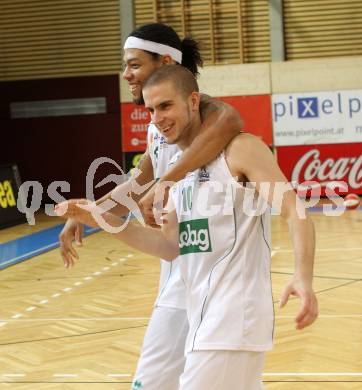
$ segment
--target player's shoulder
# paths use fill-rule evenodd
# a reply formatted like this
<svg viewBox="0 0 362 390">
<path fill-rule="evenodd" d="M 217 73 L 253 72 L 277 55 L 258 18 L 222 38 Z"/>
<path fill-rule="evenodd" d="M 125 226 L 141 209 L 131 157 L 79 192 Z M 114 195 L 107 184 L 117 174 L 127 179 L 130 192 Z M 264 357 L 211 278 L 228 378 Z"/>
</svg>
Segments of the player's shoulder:
<svg viewBox="0 0 362 390">
<path fill-rule="evenodd" d="M 233 138 L 225 150 L 226 161 L 233 172 L 249 177 L 250 171 L 261 167 L 265 164 L 270 164 L 272 163 L 270 159 L 271 153 L 267 145 L 258 137 L 248 133 L 242 133 Z"/>
<path fill-rule="evenodd" d="M 244 156 L 250 153 L 255 153 L 258 149 L 267 147 L 266 146 L 263 141 L 258 137 L 250 133 L 242 132 L 233 138 L 227 146 L 226 149 L 226 154 L 235 153 L 243 153 Z"/>
</svg>

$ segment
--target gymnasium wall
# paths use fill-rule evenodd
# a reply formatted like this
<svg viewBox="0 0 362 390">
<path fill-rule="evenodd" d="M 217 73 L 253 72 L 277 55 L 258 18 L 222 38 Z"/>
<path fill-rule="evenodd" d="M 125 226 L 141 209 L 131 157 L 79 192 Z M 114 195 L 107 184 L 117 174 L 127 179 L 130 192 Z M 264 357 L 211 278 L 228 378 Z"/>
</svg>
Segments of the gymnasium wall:
<svg viewBox="0 0 362 390">
<path fill-rule="evenodd" d="M 199 81 L 201 91 L 212 96 L 231 96 L 254 95 L 276 93 L 320 91 L 330 91 L 344 89 L 357 89 L 362 88 L 362 56 L 330 58 L 267 63 L 207 66 L 202 69 Z M 121 79 L 121 102 L 128 102 L 132 100 L 126 83 Z"/>
<path fill-rule="evenodd" d="M 31 180 L 41 182 L 44 188 L 44 201 L 47 196 L 46 191 L 49 183 L 55 180 L 64 180 L 70 183 L 70 192 L 64 196 L 75 197 L 85 196 L 85 175 L 92 161 L 98 157 L 107 156 L 121 162 L 121 145 L 119 93 L 119 73 L 121 65 L 120 14 L 121 9 L 119 0 L 65 0 L 58 1 L 48 0 L 2 0 L 0 6 L 0 112 L 1 144 L 0 164 L 18 163 L 22 181 Z M 106 108 L 103 113 L 49 116 L 21 118 L 13 118 L 10 113 L 10 105 L 18 103 L 59 105 L 72 99 L 87 99 L 100 98 L 106 99 Z"/>
<path fill-rule="evenodd" d="M 1 0 L 0 9 L 0 50 L 1 54 L 0 69 L 0 80 L 18 80 L 108 74 L 116 74 L 119 70 L 121 65 L 120 18 L 120 0 L 63 0 L 59 1 L 49 0 L 36 1 L 32 0 Z"/>
<path fill-rule="evenodd" d="M 293 61 L 265 63 L 206 66 L 202 70 L 198 81 L 202 92 L 214 97 L 233 97 L 237 98 L 252 96 L 270 96 L 274 94 L 348 90 L 355 90 L 362 89 L 362 56 L 354 56 L 323 59 L 297 60 Z M 127 127 L 132 120 L 129 116 L 133 113 L 129 105 L 132 100 L 127 84 L 120 75 L 121 84 L 120 88 L 122 105 L 128 109 L 123 109 Z M 249 111 L 249 106 L 245 112 L 239 106 L 239 111 L 242 116 Z M 249 132 L 258 131 L 247 124 Z M 148 117 L 141 118 L 139 114 L 139 121 L 147 121 Z M 255 115 L 259 115 L 260 112 L 255 111 Z"/>
<path fill-rule="evenodd" d="M 84 197 L 86 193 L 86 177 L 87 171 L 94 159 L 103 156 L 109 157 L 121 163 L 121 144 L 119 94 L 119 76 L 96 76 L 17 81 L 4 81 L 0 83 L 0 113 L 1 143 L 0 164 L 17 163 L 22 181 L 38 181 L 44 186 L 43 201 L 48 199 L 46 191 L 50 183 L 54 181 L 67 181 L 70 185 L 70 192 L 62 195 L 69 197 Z M 85 113 L 64 114 L 60 116 L 40 115 L 33 117 L 24 113 L 28 117 L 14 118 L 11 112 L 11 107 L 13 103 L 25 102 L 30 103 L 46 101 L 47 109 L 50 109 L 50 102 L 60 102 L 60 109 L 70 99 L 98 98 L 105 99 L 105 112 L 89 114 Z M 109 168 L 104 165 L 97 171 L 96 183 L 105 177 Z M 103 187 L 101 192 L 96 190 L 98 197 L 108 189 Z"/>
</svg>

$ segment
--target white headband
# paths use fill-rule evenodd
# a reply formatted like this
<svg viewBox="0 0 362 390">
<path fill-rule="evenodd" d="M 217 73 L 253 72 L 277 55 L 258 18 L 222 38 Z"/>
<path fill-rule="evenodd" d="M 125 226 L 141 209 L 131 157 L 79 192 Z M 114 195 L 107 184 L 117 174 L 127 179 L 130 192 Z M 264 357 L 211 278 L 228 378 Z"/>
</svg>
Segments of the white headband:
<svg viewBox="0 0 362 390">
<path fill-rule="evenodd" d="M 172 59 L 173 59 L 180 64 L 182 63 L 182 52 L 179 50 L 169 46 L 151 41 L 142 39 L 135 37 L 131 36 L 127 38 L 127 39 L 124 45 L 124 49 L 128 49 L 131 48 L 144 50 L 162 55 L 170 55 Z"/>
</svg>

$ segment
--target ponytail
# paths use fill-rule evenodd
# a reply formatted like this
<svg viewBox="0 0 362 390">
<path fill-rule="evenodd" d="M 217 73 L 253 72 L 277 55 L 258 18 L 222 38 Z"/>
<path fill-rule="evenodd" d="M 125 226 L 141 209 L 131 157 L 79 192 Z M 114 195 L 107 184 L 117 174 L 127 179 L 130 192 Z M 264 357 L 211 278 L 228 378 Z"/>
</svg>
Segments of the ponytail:
<svg viewBox="0 0 362 390">
<path fill-rule="evenodd" d="M 195 77 L 199 75 L 198 67 L 203 67 L 203 61 L 199 50 L 199 46 L 198 42 L 193 39 L 189 37 L 185 37 L 181 42 L 182 52 L 182 63 L 181 65 L 185 67 L 191 71 Z"/>
</svg>

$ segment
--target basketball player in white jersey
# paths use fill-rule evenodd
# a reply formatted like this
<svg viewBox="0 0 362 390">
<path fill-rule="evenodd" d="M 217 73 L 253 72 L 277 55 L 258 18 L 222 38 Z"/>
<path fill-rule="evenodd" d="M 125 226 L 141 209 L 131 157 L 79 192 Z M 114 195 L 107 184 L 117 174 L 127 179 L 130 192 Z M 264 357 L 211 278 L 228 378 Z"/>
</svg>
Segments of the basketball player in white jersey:
<svg viewBox="0 0 362 390">
<path fill-rule="evenodd" d="M 179 255 L 178 261 L 186 287 L 187 309 L 190 327 L 186 344 L 186 362 L 184 371 L 180 378 L 180 390 L 259 390 L 263 388 L 261 378 L 265 351 L 272 347 L 274 315 L 270 281 L 270 240 L 269 209 L 280 189 L 277 184 L 287 182 L 267 146 L 257 138 L 247 134 L 242 134 L 235 137 L 218 157 L 204 167 L 189 174 L 171 189 L 171 198 L 176 210 L 168 212 L 161 230 L 129 224 L 126 229 L 116 234 L 125 243 L 150 254 L 173 260 Z M 147 81 L 143 89 L 145 103 L 151 113 L 151 118 L 169 144 L 176 144 L 184 151 L 197 135 L 200 124 L 198 85 L 192 74 L 184 68 L 176 65 L 158 69 Z M 313 323 L 318 315 L 317 301 L 312 286 L 314 255 L 314 226 L 306 213 L 302 219 L 300 212 L 305 210 L 291 187 L 282 193 L 281 215 L 288 223 L 295 254 L 295 275 L 282 293 L 281 306 L 285 305 L 291 294 L 300 297 L 301 305 L 295 319 L 297 328 L 301 329 Z M 68 215 L 92 226 L 98 226 L 91 213 L 97 212 L 93 205 L 84 210 L 77 207 L 76 200 L 67 203 Z M 103 218 L 112 226 L 119 226 L 119 221 L 111 213 L 102 213 Z M 263 183 L 268 183 L 275 192 L 263 190 Z"/>
<path fill-rule="evenodd" d="M 188 330 L 188 323 L 186 314 L 185 289 L 179 273 L 177 261 L 171 263 L 161 260 L 161 270 L 159 292 L 145 337 L 133 384 L 134 389 L 146 388 L 150 390 L 164 389 L 171 390 L 178 389 L 179 376 L 183 371 L 185 359 L 184 354 L 185 341 Z M 231 107 L 204 97 L 200 110 L 203 120 L 200 126 L 200 136 L 190 146 L 181 159 L 168 170 L 169 161 L 178 150 L 177 145 L 169 145 L 153 124 L 148 127 L 148 148 L 139 166 L 140 174 L 135 181 L 141 186 L 157 178 L 160 182 L 171 180 L 176 181 L 187 173 L 206 163 L 216 156 L 237 133 L 241 131 L 242 123 L 238 115 Z M 194 75 L 198 75 L 198 66 L 203 65 L 196 41 L 189 38 L 181 40 L 171 27 L 158 23 L 152 23 L 141 27 L 132 32 L 126 41 L 124 49 L 125 70 L 122 77 L 128 82 L 135 103 L 143 105 L 142 92 L 142 85 L 152 72 L 162 66 L 179 63 L 191 71 Z M 60 236 L 62 255 L 66 266 L 72 266 L 78 255 L 72 245 L 72 240 L 81 241 L 81 225 L 69 219 Z M 117 194 L 122 193 L 126 194 L 132 185 L 131 181 L 121 186 L 97 201 L 98 206 L 108 199 L 117 199 Z M 111 211 L 116 215 L 126 215 L 130 210 L 120 204 Z M 140 201 L 142 194 L 132 194 L 134 201 Z M 147 220 L 153 222 L 148 215 Z"/>
</svg>

